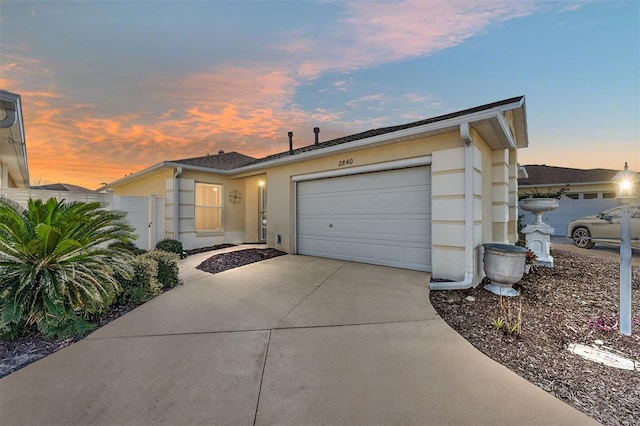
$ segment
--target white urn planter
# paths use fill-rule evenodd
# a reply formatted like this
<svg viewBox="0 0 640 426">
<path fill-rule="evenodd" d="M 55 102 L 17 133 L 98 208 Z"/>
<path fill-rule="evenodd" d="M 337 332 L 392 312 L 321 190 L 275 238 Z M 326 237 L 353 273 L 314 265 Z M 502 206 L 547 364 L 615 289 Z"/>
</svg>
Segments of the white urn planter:
<svg viewBox="0 0 640 426">
<path fill-rule="evenodd" d="M 483 268 L 486 275 L 492 282 L 484 286 L 485 289 L 497 295 L 514 297 L 520 294 L 511 286 L 521 280 L 523 275 L 526 259 L 527 249 L 518 246 L 500 243 L 484 243 Z"/>
<path fill-rule="evenodd" d="M 519 201 L 519 206 L 524 210 L 533 213 L 536 218 L 535 222 L 526 226 L 522 231 L 526 237 L 526 247 L 534 252 L 537 258 L 537 262 L 542 266 L 553 267 L 553 258 L 550 254 L 550 237 L 554 232 L 554 228 L 542 221 L 542 217 L 544 213 L 555 210 L 559 207 L 559 199 L 555 198 L 526 198 Z"/>
<path fill-rule="evenodd" d="M 523 210 L 530 212 L 534 214 L 536 218 L 535 224 L 545 224 L 542 220 L 542 215 L 547 212 L 555 210 L 559 207 L 559 200 L 555 198 L 527 198 L 520 200 L 519 205 Z"/>
</svg>

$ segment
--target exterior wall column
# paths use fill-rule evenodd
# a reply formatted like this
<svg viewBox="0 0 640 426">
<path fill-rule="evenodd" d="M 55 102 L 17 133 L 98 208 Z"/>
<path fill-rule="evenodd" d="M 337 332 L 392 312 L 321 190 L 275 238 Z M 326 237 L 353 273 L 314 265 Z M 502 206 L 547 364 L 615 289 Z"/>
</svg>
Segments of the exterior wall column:
<svg viewBox="0 0 640 426">
<path fill-rule="evenodd" d="M 508 240 L 511 244 L 515 244 L 518 240 L 518 231 L 517 227 L 518 219 L 518 171 L 517 150 L 512 150 L 508 151 L 508 159 L 509 175 L 508 179 L 509 185 L 509 211 L 508 234 Z"/>
<path fill-rule="evenodd" d="M 509 151 L 505 149 L 501 150 L 492 151 L 492 241 L 508 243 L 511 240 L 510 235 L 509 224 L 512 213 L 510 198 L 510 180 Z"/>
<path fill-rule="evenodd" d="M 177 203 L 176 195 L 174 189 L 174 182 L 176 179 L 174 177 L 166 179 L 165 184 L 166 191 L 165 194 L 165 229 L 166 237 L 172 239 L 177 239 L 177 236 L 175 232 L 175 223 L 176 201 Z"/>
<path fill-rule="evenodd" d="M 464 215 L 465 209 L 464 166 L 465 156 L 464 147 L 433 152 L 431 169 L 432 175 L 432 277 L 459 281 L 464 279 L 465 271 L 464 267 L 465 263 L 464 253 L 465 243 L 465 219 Z"/>
</svg>

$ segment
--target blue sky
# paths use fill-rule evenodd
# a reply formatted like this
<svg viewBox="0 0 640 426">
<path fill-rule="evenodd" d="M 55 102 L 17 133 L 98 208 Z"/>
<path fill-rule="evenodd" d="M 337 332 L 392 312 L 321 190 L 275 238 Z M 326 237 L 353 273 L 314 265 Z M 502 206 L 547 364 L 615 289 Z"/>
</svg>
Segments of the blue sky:
<svg viewBox="0 0 640 426">
<path fill-rule="evenodd" d="M 627 160 L 631 169 L 640 171 L 640 2 L 412 1 L 356 2 L 340 1 L 1 1 L 0 6 L 0 88 L 22 94 L 31 178 L 43 182 L 66 182 L 94 188 L 161 161 L 232 150 L 259 157 L 288 149 L 287 131 L 292 130 L 296 147 L 313 143 L 313 126 L 321 127 L 321 141 L 382 126 L 401 124 L 520 95 L 526 95 L 530 146 L 518 152 L 520 164 L 544 164 L 567 167 L 620 169 Z"/>
</svg>

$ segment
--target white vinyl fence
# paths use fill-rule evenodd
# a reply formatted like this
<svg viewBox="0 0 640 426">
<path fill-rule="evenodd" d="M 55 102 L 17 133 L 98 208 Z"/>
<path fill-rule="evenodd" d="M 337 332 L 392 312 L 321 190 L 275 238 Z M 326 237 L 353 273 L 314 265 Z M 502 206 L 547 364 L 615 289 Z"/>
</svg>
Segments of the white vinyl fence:
<svg viewBox="0 0 640 426">
<path fill-rule="evenodd" d="M 148 250 L 154 248 L 157 242 L 165 237 L 165 198 L 152 195 L 147 197 L 125 196 L 114 195 L 112 191 L 98 193 L 94 192 L 56 191 L 28 189 L 0 188 L 0 196 L 14 201 L 26 208 L 29 199 L 40 199 L 44 201 L 50 198 L 63 199 L 67 201 L 100 202 L 109 209 L 127 212 L 127 219 L 137 234 L 138 238 L 135 242 L 137 247 Z"/>
</svg>

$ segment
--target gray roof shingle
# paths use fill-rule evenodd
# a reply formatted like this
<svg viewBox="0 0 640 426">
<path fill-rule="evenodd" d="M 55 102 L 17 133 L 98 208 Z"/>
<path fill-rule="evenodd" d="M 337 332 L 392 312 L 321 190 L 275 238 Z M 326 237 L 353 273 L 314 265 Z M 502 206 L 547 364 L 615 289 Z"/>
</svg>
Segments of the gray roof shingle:
<svg viewBox="0 0 640 426">
<path fill-rule="evenodd" d="M 222 152 L 215 155 L 209 155 L 198 157 L 176 160 L 172 162 L 222 170 L 229 170 L 244 166 L 256 160 L 254 157 L 247 156 L 236 152 L 232 152 L 226 153 Z"/>
<path fill-rule="evenodd" d="M 601 169 L 579 169 L 542 165 L 524 165 L 529 178 L 518 180 L 519 185 L 543 185 L 580 183 L 603 182 L 611 181 L 619 170 Z"/>
<path fill-rule="evenodd" d="M 284 157 L 333 146 L 355 141 L 375 136 L 394 132 L 410 128 L 433 123 L 482 111 L 517 102 L 521 100 L 524 96 L 515 97 L 471 108 L 430 118 L 417 121 L 410 123 L 369 130 L 359 133 L 319 143 L 318 145 L 311 145 L 295 149 L 292 154 L 286 151 L 261 158 L 254 161 L 250 164 L 257 164 Z"/>
</svg>

